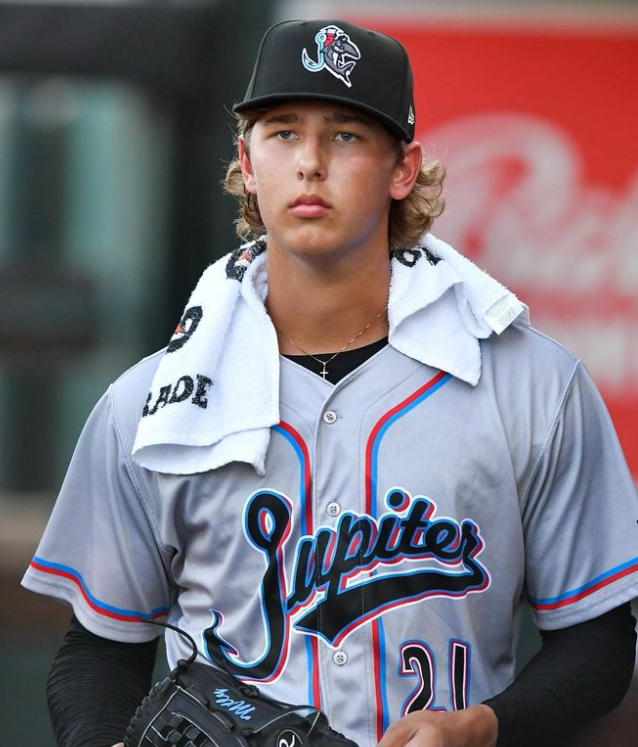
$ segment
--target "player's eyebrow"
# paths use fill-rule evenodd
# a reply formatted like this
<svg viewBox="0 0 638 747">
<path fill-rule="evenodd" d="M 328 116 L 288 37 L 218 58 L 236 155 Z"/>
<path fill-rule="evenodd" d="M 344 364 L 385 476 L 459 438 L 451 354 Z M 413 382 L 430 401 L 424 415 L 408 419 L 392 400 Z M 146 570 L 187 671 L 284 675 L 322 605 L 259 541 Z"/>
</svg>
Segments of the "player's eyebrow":
<svg viewBox="0 0 638 747">
<path fill-rule="evenodd" d="M 299 122 L 299 118 L 296 114 L 291 112 L 292 113 L 284 113 L 270 116 L 265 118 L 260 121 L 265 125 L 278 124 L 290 124 Z"/>
<path fill-rule="evenodd" d="M 375 123 L 368 117 L 362 114 L 337 112 L 328 113 L 322 118 L 324 123 L 331 124 L 360 124 L 373 129 Z M 302 119 L 294 112 L 286 112 L 265 117 L 260 121 L 265 125 L 282 125 L 299 123 Z"/>
<path fill-rule="evenodd" d="M 373 127 L 373 121 L 364 115 L 358 114 L 348 114 L 341 112 L 334 112 L 324 117 L 324 121 L 331 124 L 348 124 L 357 123 L 369 127 Z"/>
</svg>

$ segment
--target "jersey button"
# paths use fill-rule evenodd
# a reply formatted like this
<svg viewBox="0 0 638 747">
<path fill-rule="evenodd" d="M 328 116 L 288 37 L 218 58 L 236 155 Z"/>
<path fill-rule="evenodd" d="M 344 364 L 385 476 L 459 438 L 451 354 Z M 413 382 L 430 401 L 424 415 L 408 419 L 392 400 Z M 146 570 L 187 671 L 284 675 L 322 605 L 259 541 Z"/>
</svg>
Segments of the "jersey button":
<svg viewBox="0 0 638 747">
<path fill-rule="evenodd" d="M 335 517 L 339 515 L 341 511 L 341 508 L 338 502 L 330 502 L 327 507 L 327 512 L 330 516 Z"/>
<path fill-rule="evenodd" d="M 337 416 L 335 412 L 330 410 L 326 410 L 328 411 L 324 412 L 323 417 L 324 422 L 328 424 L 332 424 L 336 422 L 337 418 Z"/>
<path fill-rule="evenodd" d="M 333 659 L 335 663 L 339 666 L 344 666 L 347 662 L 348 658 L 346 653 L 342 651 L 338 651 L 334 653 Z"/>
</svg>

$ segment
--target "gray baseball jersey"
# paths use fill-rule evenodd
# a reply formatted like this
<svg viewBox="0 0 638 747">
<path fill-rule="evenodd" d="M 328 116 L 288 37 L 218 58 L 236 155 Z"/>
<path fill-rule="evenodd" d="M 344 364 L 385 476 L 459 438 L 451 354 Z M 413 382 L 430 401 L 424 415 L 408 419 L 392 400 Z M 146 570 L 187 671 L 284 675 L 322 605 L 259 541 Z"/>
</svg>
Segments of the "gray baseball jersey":
<svg viewBox="0 0 638 747">
<path fill-rule="evenodd" d="M 281 359 L 281 422 L 273 428 L 263 478 L 250 465 L 234 463 L 202 475 L 176 476 L 145 471 L 130 458 L 134 434 L 160 355 L 147 358 L 120 378 L 97 405 L 84 430 L 48 526 L 24 582 L 27 588 L 67 600 L 85 627 L 108 638 L 133 642 L 154 638 L 158 631 L 143 620 L 164 616 L 193 635 L 205 656 L 282 700 L 311 703 L 324 709 L 333 725 L 363 746 L 376 743 L 389 722 L 415 709 L 458 709 L 497 694 L 512 681 L 519 612 L 527 599 L 539 626 L 551 630 L 591 619 L 636 596 L 638 589 L 638 506 L 635 489 L 606 410 L 583 365 L 560 346 L 527 326 L 516 324 L 482 342 L 483 373 L 476 388 L 412 360 L 388 346 L 334 386 L 289 360 Z M 179 637 L 166 633 L 170 664 L 188 651 Z"/>
</svg>

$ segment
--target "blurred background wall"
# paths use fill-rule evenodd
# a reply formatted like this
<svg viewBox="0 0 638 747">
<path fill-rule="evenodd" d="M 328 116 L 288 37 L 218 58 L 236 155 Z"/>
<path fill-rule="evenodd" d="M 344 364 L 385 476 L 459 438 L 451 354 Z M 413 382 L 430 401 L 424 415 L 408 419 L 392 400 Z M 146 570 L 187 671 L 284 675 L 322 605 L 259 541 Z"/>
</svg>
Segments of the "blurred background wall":
<svg viewBox="0 0 638 747">
<path fill-rule="evenodd" d="M 60 4 L 0 3 L 0 596 L 3 613 L 0 618 L 0 736 L 4 747 L 52 747 L 44 698 L 46 672 L 70 616 L 61 604 L 24 592 L 17 584 L 37 544 L 80 430 L 95 400 L 121 371 L 167 343 L 192 286 L 206 264 L 234 247 L 232 201 L 221 194 L 220 181 L 233 150 L 228 109 L 244 93 L 260 37 L 270 22 L 293 17 L 345 17 L 396 35 L 409 50 L 415 69 L 418 137 L 428 152 L 443 159 L 449 167 L 447 210 L 434 230 L 511 287 L 531 307 L 533 323 L 583 357 L 605 395 L 634 475 L 638 478 L 638 146 L 634 130 L 638 112 L 638 3 L 593 2 L 445 1 L 383 2 L 227 0 L 192 2 Z M 575 740 L 577 745 L 634 745 L 638 728 L 638 679 L 621 708 Z M 520 646 L 521 663 L 533 653 L 538 641 L 527 619 Z"/>
</svg>

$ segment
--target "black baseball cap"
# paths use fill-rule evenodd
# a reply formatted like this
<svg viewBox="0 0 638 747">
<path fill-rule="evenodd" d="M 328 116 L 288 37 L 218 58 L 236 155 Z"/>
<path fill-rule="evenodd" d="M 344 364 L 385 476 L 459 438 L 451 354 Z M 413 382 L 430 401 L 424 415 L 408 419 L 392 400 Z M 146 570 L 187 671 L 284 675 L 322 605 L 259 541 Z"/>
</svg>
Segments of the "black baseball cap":
<svg viewBox="0 0 638 747">
<path fill-rule="evenodd" d="M 405 48 L 393 37 L 345 21 L 344 20 L 288 20 L 272 26 L 262 39 L 252 77 L 243 101 L 233 107 L 233 112 L 246 112 L 290 99 L 316 99 L 333 101 L 360 109 L 377 119 L 402 140 L 409 142 L 414 138 L 415 118 L 412 69 Z"/>
</svg>

